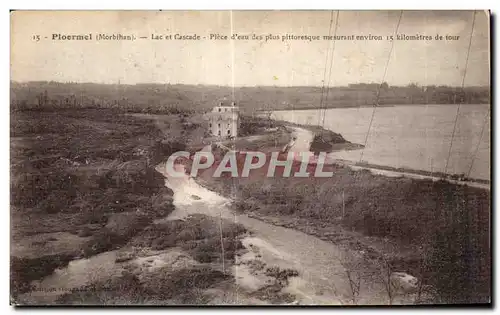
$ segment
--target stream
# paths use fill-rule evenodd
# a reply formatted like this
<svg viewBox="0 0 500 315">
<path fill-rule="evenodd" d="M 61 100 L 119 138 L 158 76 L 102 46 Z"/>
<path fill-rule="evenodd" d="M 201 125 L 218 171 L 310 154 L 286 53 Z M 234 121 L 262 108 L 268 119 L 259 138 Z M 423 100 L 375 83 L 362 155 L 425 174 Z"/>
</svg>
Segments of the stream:
<svg viewBox="0 0 500 315">
<path fill-rule="evenodd" d="M 332 305 L 351 304 L 353 295 L 346 270 L 358 274 L 363 280 L 356 300 L 357 304 L 383 305 L 389 303 L 384 284 L 372 277 L 374 268 L 363 257 L 362 253 L 344 249 L 316 237 L 291 229 L 272 225 L 246 215 L 234 213 L 229 207 L 231 200 L 203 187 L 187 175 L 184 177 L 166 178 L 165 185 L 173 190 L 175 210 L 167 217 L 156 221 L 181 219 L 196 213 L 233 221 L 246 227 L 251 233 L 241 241 L 248 251 L 241 259 L 259 259 L 267 266 L 278 266 L 283 269 L 292 268 L 298 272 L 298 276 L 290 278 L 289 284 L 281 291 L 294 295 L 296 299 L 295 304 L 325 304 Z M 87 285 L 95 281 L 104 280 L 120 274 L 123 269 L 123 264 L 114 262 L 118 251 L 110 251 L 89 258 L 72 261 L 67 267 L 55 270 L 53 274 L 33 283 L 36 288 L 33 292 L 25 294 L 25 298 L 41 303 L 51 303 L 59 296 L 73 289 Z M 245 265 L 237 264 L 232 267 L 237 286 L 250 290 L 255 289 L 262 285 L 263 280 L 249 272 Z M 293 150 L 302 151 L 309 146 L 312 136 L 310 132 L 301 129 L 300 132 L 296 132 L 297 140 Z M 161 262 L 169 257 L 169 250 L 165 250 L 155 256 Z M 412 303 L 404 297 L 393 301 L 394 304 Z M 165 164 L 157 166 L 157 171 L 166 177 Z M 176 163 L 176 167 L 180 172 L 184 166 Z M 239 303 L 237 297 L 229 303 Z M 51 288 L 59 288 L 55 291 L 50 291 Z"/>
</svg>

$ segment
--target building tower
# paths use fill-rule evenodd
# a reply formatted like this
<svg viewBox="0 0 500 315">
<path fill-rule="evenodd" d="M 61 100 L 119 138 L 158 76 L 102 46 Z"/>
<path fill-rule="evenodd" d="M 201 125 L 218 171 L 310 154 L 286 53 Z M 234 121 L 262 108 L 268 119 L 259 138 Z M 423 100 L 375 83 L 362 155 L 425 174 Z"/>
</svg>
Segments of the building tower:
<svg viewBox="0 0 500 315">
<path fill-rule="evenodd" d="M 222 139 L 228 138 L 232 138 L 237 137 L 238 126 L 239 122 L 239 109 L 233 101 L 230 105 L 223 104 L 225 103 L 220 101 L 218 106 L 214 107 L 210 113 L 208 113 L 209 125 L 209 129 L 211 134 Z"/>
</svg>

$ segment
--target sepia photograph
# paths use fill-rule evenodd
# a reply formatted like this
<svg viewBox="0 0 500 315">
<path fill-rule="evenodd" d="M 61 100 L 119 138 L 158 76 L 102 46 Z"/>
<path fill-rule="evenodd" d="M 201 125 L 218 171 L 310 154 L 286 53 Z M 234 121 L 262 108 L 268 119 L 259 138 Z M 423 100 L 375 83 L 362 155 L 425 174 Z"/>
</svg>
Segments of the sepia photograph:
<svg viewBox="0 0 500 315">
<path fill-rule="evenodd" d="M 486 10 L 108 10 L 14 10 L 10 14 L 10 305 L 14 306 L 126 305 L 131 306 L 340 306 L 492 306 L 491 81 L 491 13 Z"/>
</svg>

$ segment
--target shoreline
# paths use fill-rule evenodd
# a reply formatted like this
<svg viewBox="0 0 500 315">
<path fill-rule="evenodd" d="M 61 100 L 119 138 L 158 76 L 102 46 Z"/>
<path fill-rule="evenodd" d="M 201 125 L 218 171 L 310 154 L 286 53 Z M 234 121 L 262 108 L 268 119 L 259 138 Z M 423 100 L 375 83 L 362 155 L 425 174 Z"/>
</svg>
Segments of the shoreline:
<svg viewBox="0 0 500 315">
<path fill-rule="evenodd" d="M 410 174 L 421 175 L 430 178 L 435 178 L 441 180 L 449 181 L 452 183 L 458 183 L 465 184 L 470 183 L 472 184 L 491 185 L 491 181 L 489 180 L 474 178 L 468 178 L 461 174 L 452 173 L 434 172 L 423 170 L 413 169 L 402 167 L 395 167 L 376 164 L 365 162 L 354 162 L 341 160 L 347 164 L 354 163 L 353 166 L 372 169 L 379 170 L 401 173 L 402 174 Z"/>
<path fill-rule="evenodd" d="M 489 180 L 478 178 L 469 178 L 464 175 L 466 174 L 454 173 L 433 172 L 425 170 L 415 169 L 404 167 L 398 167 L 376 164 L 363 161 L 361 162 L 339 159 L 335 159 L 335 162 L 345 165 L 355 167 L 373 170 L 387 171 L 401 174 L 402 176 L 407 175 L 418 175 L 431 179 L 448 181 L 448 182 L 459 185 L 476 184 L 475 186 L 480 188 L 491 189 L 485 186 L 487 185 L 491 186 L 491 180 Z M 354 143 L 344 139 L 341 134 L 317 125 L 306 125 L 280 120 L 273 120 L 283 124 L 288 127 L 306 130 L 312 133 L 324 133 L 338 135 L 346 142 L 337 142 L 329 143 L 331 146 L 331 150 L 325 151 L 328 154 L 336 152 L 356 150 L 363 149 L 364 146 L 360 144 Z"/>
<path fill-rule="evenodd" d="M 354 105 L 350 104 L 338 106 L 328 106 L 325 108 L 315 108 L 303 106 L 299 106 L 291 108 L 280 108 L 268 110 L 256 110 L 256 112 L 267 112 L 290 111 L 299 110 L 303 111 L 308 110 L 341 109 L 364 108 L 374 108 L 389 107 L 412 106 L 426 106 L 430 105 L 445 106 L 459 105 L 462 106 L 475 106 L 479 105 L 484 106 L 491 106 L 491 103 L 477 103 L 479 104 L 473 103 L 457 104 L 439 103 L 417 104 L 418 103 L 413 104 L 407 103 L 408 104 L 403 103 L 403 104 L 397 103 L 399 104 L 379 104 L 378 106 L 365 104 L 359 105 Z"/>
</svg>

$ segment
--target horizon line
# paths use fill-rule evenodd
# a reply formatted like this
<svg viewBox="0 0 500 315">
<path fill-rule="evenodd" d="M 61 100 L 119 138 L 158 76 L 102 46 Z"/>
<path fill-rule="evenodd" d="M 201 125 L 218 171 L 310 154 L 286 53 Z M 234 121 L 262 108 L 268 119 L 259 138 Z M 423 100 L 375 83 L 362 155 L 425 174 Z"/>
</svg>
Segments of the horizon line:
<svg viewBox="0 0 500 315">
<path fill-rule="evenodd" d="M 72 84 L 83 84 L 106 85 L 138 86 L 143 85 L 169 85 L 173 86 L 177 85 L 182 86 L 206 86 L 226 88 L 257 88 L 261 87 L 268 88 L 293 88 L 299 87 L 320 88 L 324 88 L 320 85 L 227 85 L 191 83 L 164 83 L 152 82 L 130 83 L 111 83 L 91 82 L 53 81 L 55 80 L 22 81 L 10 80 L 10 83 L 24 84 L 35 83 L 49 83 Z M 414 82 L 403 85 L 392 85 L 386 82 L 381 83 L 373 82 L 360 82 L 356 83 L 349 83 L 346 85 L 329 86 L 327 89 L 349 87 L 349 85 L 359 85 L 363 84 L 370 85 L 376 85 L 380 86 L 384 83 L 387 83 L 389 87 L 407 87 L 411 85 L 415 85 L 418 87 L 441 87 L 465 89 L 466 88 L 487 88 L 491 89 L 491 84 L 487 85 L 467 85 L 463 86 L 455 85 L 434 84 L 422 85 Z"/>
</svg>

